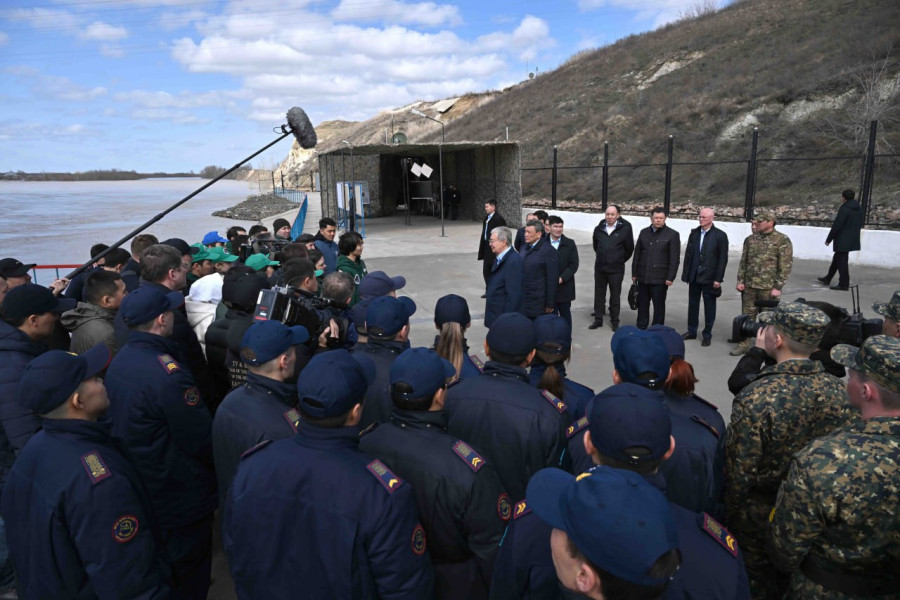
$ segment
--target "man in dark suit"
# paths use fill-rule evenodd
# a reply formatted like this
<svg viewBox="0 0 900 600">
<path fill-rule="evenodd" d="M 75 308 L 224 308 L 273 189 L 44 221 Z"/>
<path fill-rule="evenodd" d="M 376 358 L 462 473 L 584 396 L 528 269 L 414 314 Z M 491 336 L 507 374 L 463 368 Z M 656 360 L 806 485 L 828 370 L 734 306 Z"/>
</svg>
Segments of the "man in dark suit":
<svg viewBox="0 0 900 600">
<path fill-rule="evenodd" d="M 833 259 L 826 276 L 817 279 L 827 286 L 835 274 L 839 275 L 838 284 L 829 287 L 834 290 L 849 290 L 849 273 L 848 260 L 850 251 L 859 251 L 861 247 L 860 235 L 863 222 L 863 215 L 859 203 L 855 198 L 855 192 L 851 189 L 847 189 L 842 192 L 842 204 L 826 239 L 825 246 L 830 245 L 834 241 L 833 252 Z"/>
<path fill-rule="evenodd" d="M 522 248 L 523 274 L 523 299 L 521 312 L 526 316 L 533 319 L 544 314 L 549 314 L 555 311 L 556 296 L 559 283 L 559 261 L 558 256 L 549 243 L 549 235 L 545 235 L 543 223 L 536 219 L 526 224 L 525 233 L 525 243 Z"/>
<path fill-rule="evenodd" d="M 653 305 L 653 324 L 665 325 L 665 304 L 668 287 L 674 283 L 680 260 L 680 237 L 677 231 L 665 225 L 667 216 L 664 208 L 659 206 L 651 211 L 651 225 L 640 232 L 635 248 L 632 264 L 632 280 L 638 284 L 638 312 L 636 325 L 640 329 L 646 329 L 650 322 L 649 313 L 651 300 Z"/>
<path fill-rule="evenodd" d="M 564 221 L 559 216 L 553 215 L 548 218 L 550 230 L 549 241 L 551 246 L 558 251 L 558 266 L 559 276 L 555 304 L 557 312 L 572 326 L 571 305 L 576 296 L 574 276 L 579 266 L 579 256 L 575 241 L 563 235 Z"/>
<path fill-rule="evenodd" d="M 484 205 L 486 215 L 483 220 L 477 259 L 483 261 L 483 276 L 486 284 L 487 284 L 491 273 L 493 261 L 492 260 L 493 255 L 491 251 L 490 244 L 491 233 L 493 229 L 497 227 L 506 226 L 505 219 L 496 210 L 496 204 L 495 200 L 487 200 Z"/>
<path fill-rule="evenodd" d="M 625 263 L 631 258 L 634 251 L 634 238 L 631 224 L 621 216 L 618 206 L 610 205 L 605 212 L 605 218 L 593 231 L 593 249 L 596 255 L 594 270 L 594 320 L 588 329 L 596 329 L 603 326 L 603 317 L 605 310 L 607 285 L 609 289 L 609 313 L 611 330 L 616 331 L 619 325 L 621 288 L 625 273 Z"/>
<path fill-rule="evenodd" d="M 486 297 L 485 326 L 489 328 L 497 317 L 507 312 L 520 312 L 523 298 L 523 275 L 524 271 L 522 257 L 510 247 L 512 232 L 504 226 L 496 228 L 492 231 L 489 243 L 494 257 L 493 261 L 486 259 L 486 263 L 492 264 L 492 271 L 488 284 Z"/>
<path fill-rule="evenodd" d="M 681 336 L 686 340 L 696 339 L 699 322 L 699 312 L 701 295 L 703 300 L 705 325 L 702 331 L 702 346 L 710 346 L 711 334 L 716 314 L 716 299 L 720 294 L 728 257 L 728 239 L 726 233 L 713 225 L 715 214 L 712 208 L 702 208 L 699 213 L 699 226 L 691 231 L 685 252 L 682 280 L 689 284 L 688 331 Z"/>
</svg>

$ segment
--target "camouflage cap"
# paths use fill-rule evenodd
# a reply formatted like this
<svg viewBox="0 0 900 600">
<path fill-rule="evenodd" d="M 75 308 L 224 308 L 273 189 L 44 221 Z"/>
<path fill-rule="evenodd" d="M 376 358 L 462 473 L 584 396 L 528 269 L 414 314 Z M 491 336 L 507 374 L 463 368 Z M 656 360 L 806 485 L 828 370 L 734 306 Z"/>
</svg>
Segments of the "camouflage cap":
<svg viewBox="0 0 900 600">
<path fill-rule="evenodd" d="M 770 209 L 761 208 L 755 211 L 752 221 L 756 222 L 763 221 L 775 221 L 776 217 L 774 211 Z"/>
<path fill-rule="evenodd" d="M 798 302 L 780 303 L 774 310 L 761 313 L 758 318 L 759 322 L 775 325 L 782 334 L 800 343 L 816 345 L 821 341 L 830 323 L 829 317 L 820 309 Z"/>
<path fill-rule="evenodd" d="M 884 335 L 875 335 L 865 340 L 861 348 L 845 344 L 840 344 L 833 347 L 831 351 L 831 358 L 846 367 L 861 371 L 878 383 L 891 391 L 900 393 L 900 338 Z"/>
<path fill-rule="evenodd" d="M 873 310 L 884 317 L 896 321 L 900 321 L 900 290 L 894 291 L 894 293 L 889 303 L 874 303 L 872 306 Z"/>
</svg>

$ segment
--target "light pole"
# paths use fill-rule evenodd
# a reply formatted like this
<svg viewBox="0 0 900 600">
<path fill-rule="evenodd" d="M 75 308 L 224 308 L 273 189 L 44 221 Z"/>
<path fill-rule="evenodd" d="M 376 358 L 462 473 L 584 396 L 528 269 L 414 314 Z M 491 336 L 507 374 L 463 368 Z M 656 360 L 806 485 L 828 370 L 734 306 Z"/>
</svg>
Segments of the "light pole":
<svg viewBox="0 0 900 600">
<path fill-rule="evenodd" d="M 440 124 L 441 126 L 442 138 L 439 147 L 439 198 L 441 218 L 441 228 L 442 230 L 441 237 L 445 237 L 444 222 L 444 216 L 443 191 L 444 193 L 442 174 L 442 146 L 444 142 L 444 123 L 437 119 L 429 116 L 414 108 L 410 110 L 412 114 L 431 120 Z"/>
<path fill-rule="evenodd" d="M 355 231 L 355 208 L 356 210 L 354 189 L 355 179 L 354 169 L 353 148 L 353 144 L 346 140 L 342 140 L 342 144 L 346 144 L 350 147 L 351 167 L 351 178 L 348 201 L 349 211 L 350 209 L 349 226 L 351 231 Z"/>
</svg>

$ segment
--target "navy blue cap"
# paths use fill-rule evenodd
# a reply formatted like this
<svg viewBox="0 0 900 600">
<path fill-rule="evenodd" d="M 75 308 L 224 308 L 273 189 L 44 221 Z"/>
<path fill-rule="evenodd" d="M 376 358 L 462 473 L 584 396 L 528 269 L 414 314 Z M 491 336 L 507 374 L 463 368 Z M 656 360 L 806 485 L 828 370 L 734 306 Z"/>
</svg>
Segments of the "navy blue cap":
<svg viewBox="0 0 900 600">
<path fill-rule="evenodd" d="M 660 557 L 678 547 L 677 531 L 670 507 L 664 495 L 638 473 L 604 466 L 597 466 L 577 477 L 559 469 L 547 468 L 537 471 L 527 485 L 528 506 L 546 523 L 565 532 L 579 551 L 592 563 L 615 576 L 641 586 L 655 586 L 665 583 L 669 578 L 653 578 L 647 573 Z"/>
<path fill-rule="evenodd" d="M 164 313 L 175 309 L 183 305 L 186 300 L 180 291 L 173 291 L 165 293 L 153 287 L 142 286 L 125 296 L 119 309 L 124 321 L 128 327 L 134 327 L 152 320 Z"/>
<path fill-rule="evenodd" d="M 641 330 L 632 326 L 619 327 L 612 337 L 611 344 L 615 368 L 622 380 L 626 382 L 636 383 L 655 389 L 660 389 L 668 376 L 670 365 L 670 356 L 661 338 L 656 334 Z M 648 373 L 653 374 L 652 378 L 648 379 L 638 377 Z"/>
<path fill-rule="evenodd" d="M 366 298 L 362 298 L 354 305 L 350 309 L 354 324 L 358 332 L 365 332 L 366 322 L 366 318 L 369 304 L 376 298 L 374 297 L 370 297 Z"/>
<path fill-rule="evenodd" d="M 455 294 L 450 294 L 442 297 L 438 300 L 435 307 L 434 316 L 435 324 L 439 327 L 448 322 L 453 322 L 458 323 L 464 327 L 470 324 L 471 318 L 468 304 L 464 298 Z"/>
<path fill-rule="evenodd" d="M 366 310 L 365 319 L 367 335 L 376 339 L 393 336 L 399 332 L 409 321 L 410 316 L 416 312 L 416 305 L 410 298 L 406 297 L 397 298 L 389 296 L 381 296 L 373 299 Z"/>
<path fill-rule="evenodd" d="M 368 387 L 374 382 L 376 374 L 375 366 L 369 358 L 358 353 L 352 355 L 344 349 L 338 349 L 315 355 L 301 372 L 297 382 L 299 408 L 309 415 L 316 418 L 324 418 L 342 415 L 351 409 L 355 404 L 363 402 Z"/>
<path fill-rule="evenodd" d="M 178 238 L 171 238 L 161 242 L 161 244 L 170 246 L 178 250 L 183 255 L 193 255 L 199 253 L 201 249 L 189 245 L 185 240 Z"/>
<path fill-rule="evenodd" d="M 288 327 L 280 322 L 268 320 L 254 323 L 246 330 L 240 345 L 240 359 L 246 364 L 254 366 L 263 364 L 277 357 L 286 351 L 292 346 L 302 344 L 309 340 L 310 336 L 306 328 L 302 326 Z"/>
<path fill-rule="evenodd" d="M 504 313 L 498 317 L 491 326 L 487 334 L 486 339 L 489 348 L 507 355 L 516 356 L 528 354 L 536 348 L 536 337 L 534 323 L 529 319 L 520 313 Z"/>
<path fill-rule="evenodd" d="M 19 319 L 34 315 L 44 314 L 49 312 L 60 313 L 73 309 L 77 306 L 77 300 L 65 298 L 57 298 L 48 288 L 31 283 L 17 286 L 9 290 L 3 300 L 2 307 L 5 316 L 12 319 Z"/>
<path fill-rule="evenodd" d="M 12 257 L 0 259 L 0 274 L 3 278 L 18 277 L 26 275 L 32 268 L 36 266 L 36 263 L 24 264 L 18 260 Z"/>
<path fill-rule="evenodd" d="M 668 326 L 656 324 L 647 328 L 646 331 L 653 333 L 661 338 L 669 354 L 670 358 L 685 358 L 685 346 L 683 337 L 674 329 Z"/>
<path fill-rule="evenodd" d="M 100 343 L 79 356 L 60 350 L 51 350 L 38 356 L 27 365 L 20 379 L 16 401 L 22 406 L 42 415 L 52 412 L 67 400 L 83 382 L 95 376 L 108 366 L 112 356 L 106 344 Z"/>
<path fill-rule="evenodd" d="M 548 314 L 537 317 L 534 322 L 536 337 L 536 346 L 537 350 L 553 354 L 564 354 L 571 349 L 571 327 L 565 319 L 557 315 Z"/>
<path fill-rule="evenodd" d="M 391 292 L 403 288 L 406 284 L 406 280 L 403 276 L 389 277 L 384 271 L 374 271 L 369 273 L 359 282 L 358 293 L 360 297 L 375 297 L 388 295 Z"/>
<path fill-rule="evenodd" d="M 649 462 L 660 458 L 670 449 L 671 422 L 668 412 L 659 393 L 633 383 L 624 383 L 610 387 L 593 397 L 589 414 L 589 429 L 593 445 L 604 455 L 634 465 Z"/>
<path fill-rule="evenodd" d="M 436 391 L 445 386 L 448 379 L 456 375 L 456 369 L 452 364 L 433 351 L 423 347 L 408 348 L 395 359 L 390 368 L 389 379 L 391 385 L 400 381 L 407 383 L 413 388 L 411 392 L 402 395 L 406 398 L 415 399 L 432 397 Z"/>
</svg>

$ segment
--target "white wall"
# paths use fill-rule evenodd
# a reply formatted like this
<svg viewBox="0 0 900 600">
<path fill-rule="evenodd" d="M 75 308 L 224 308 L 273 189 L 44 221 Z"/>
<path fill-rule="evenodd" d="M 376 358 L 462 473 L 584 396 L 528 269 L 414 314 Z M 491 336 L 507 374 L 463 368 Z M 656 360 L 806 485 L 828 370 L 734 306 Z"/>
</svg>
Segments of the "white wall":
<svg viewBox="0 0 900 600">
<path fill-rule="evenodd" d="M 884 267 L 900 267 L 900 231 L 870 230 L 863 229 L 861 236 L 861 251 L 850 253 L 849 264 Z M 824 245 L 829 229 L 824 227 L 776 225 L 777 230 L 787 235 L 792 240 L 794 256 L 801 259 L 820 260 L 830 261 L 833 254 L 832 247 Z M 566 228 L 591 232 L 603 217 L 601 213 L 586 213 L 562 211 L 547 211 L 560 216 L 564 220 Z M 741 252 L 744 238 L 751 234 L 750 223 L 716 221 L 716 225 L 728 235 L 730 251 Z M 691 220 L 669 218 L 666 224 L 677 230 L 681 236 L 682 246 L 686 244 L 689 232 L 698 225 L 697 221 Z M 636 216 L 627 214 L 622 214 L 632 225 L 636 237 L 639 231 L 650 224 L 649 216 Z M 528 213 L 533 209 L 522 209 L 522 219 Z"/>
</svg>

